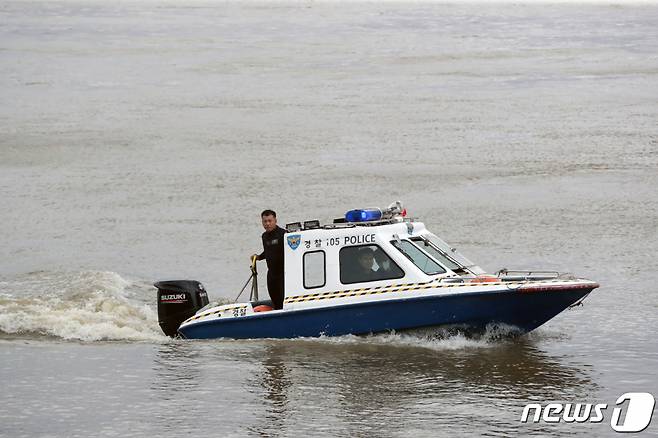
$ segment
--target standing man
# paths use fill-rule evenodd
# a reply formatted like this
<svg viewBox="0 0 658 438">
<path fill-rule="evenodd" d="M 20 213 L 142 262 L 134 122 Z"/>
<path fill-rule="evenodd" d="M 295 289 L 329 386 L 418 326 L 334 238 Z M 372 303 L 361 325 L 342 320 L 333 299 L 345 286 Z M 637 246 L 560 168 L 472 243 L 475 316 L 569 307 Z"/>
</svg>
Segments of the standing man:
<svg viewBox="0 0 658 438">
<path fill-rule="evenodd" d="M 267 209 L 261 213 L 262 224 L 265 231 L 262 235 L 263 251 L 260 255 L 255 254 L 251 256 L 259 260 L 266 260 L 268 268 L 267 281 L 267 287 L 274 309 L 282 309 L 284 298 L 284 235 L 287 231 L 277 225 L 276 213 L 272 210 Z"/>
</svg>

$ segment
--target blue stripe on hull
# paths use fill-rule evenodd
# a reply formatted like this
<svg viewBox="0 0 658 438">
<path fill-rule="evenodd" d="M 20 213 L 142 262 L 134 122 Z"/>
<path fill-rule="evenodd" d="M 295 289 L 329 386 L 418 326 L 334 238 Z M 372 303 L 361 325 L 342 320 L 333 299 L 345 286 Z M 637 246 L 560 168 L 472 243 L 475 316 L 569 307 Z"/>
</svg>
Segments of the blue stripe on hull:
<svg viewBox="0 0 658 438">
<path fill-rule="evenodd" d="M 243 339 L 248 338 L 291 338 L 298 337 L 335 336 L 350 334 L 363 334 L 443 325 L 464 324 L 477 329 L 483 329 L 490 323 L 501 323 L 515 326 L 525 332 L 533 330 L 588 294 L 592 289 L 581 289 L 524 293 L 515 291 L 468 293 L 445 296 L 430 296 L 372 302 L 271 313 L 262 313 L 242 317 L 194 323 L 178 330 L 185 338 L 196 339 L 225 338 Z"/>
</svg>

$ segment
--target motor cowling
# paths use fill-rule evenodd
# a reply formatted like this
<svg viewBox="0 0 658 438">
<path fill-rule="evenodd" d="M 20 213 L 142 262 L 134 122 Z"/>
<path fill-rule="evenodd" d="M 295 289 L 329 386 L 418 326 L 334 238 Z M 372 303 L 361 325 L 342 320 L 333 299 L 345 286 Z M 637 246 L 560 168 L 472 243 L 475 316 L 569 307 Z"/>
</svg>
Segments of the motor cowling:
<svg viewBox="0 0 658 438">
<path fill-rule="evenodd" d="M 159 324 L 164 333 L 168 336 L 175 337 L 182 322 L 194 315 L 200 309 L 207 305 L 209 302 L 207 293 L 204 287 L 200 282 L 190 280 L 158 281 L 154 285 L 158 290 L 158 299 L 157 303 Z"/>
</svg>

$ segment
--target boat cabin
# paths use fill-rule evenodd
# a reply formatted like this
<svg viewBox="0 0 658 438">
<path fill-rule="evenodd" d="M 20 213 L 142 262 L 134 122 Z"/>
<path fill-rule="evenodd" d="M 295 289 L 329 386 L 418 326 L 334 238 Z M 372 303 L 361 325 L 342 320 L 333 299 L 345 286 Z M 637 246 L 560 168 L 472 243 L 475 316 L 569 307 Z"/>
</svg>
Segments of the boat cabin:
<svg viewBox="0 0 658 438">
<path fill-rule="evenodd" d="M 289 302 L 295 302 L 295 297 L 321 294 L 327 292 L 383 287 L 398 284 L 424 283 L 446 277 L 475 276 L 485 272 L 471 262 L 441 239 L 426 229 L 423 223 L 405 217 L 401 208 L 391 211 L 386 218 L 378 209 L 372 217 L 366 213 L 374 209 L 354 210 L 346 213 L 345 219 L 336 219 L 334 223 L 321 226 L 317 220 L 288 224 L 284 243 L 286 308 L 290 308 Z"/>
</svg>

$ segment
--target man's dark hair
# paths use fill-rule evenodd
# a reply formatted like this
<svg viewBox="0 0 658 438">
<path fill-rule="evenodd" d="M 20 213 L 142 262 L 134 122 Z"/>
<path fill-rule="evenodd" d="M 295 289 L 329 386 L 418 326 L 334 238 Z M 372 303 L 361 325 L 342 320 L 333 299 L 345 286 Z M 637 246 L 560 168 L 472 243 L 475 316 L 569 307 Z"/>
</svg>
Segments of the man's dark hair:
<svg viewBox="0 0 658 438">
<path fill-rule="evenodd" d="M 361 247 L 363 248 L 359 248 L 357 254 L 358 254 L 358 258 L 360 258 L 364 256 L 373 256 L 374 258 L 374 253 L 370 248 L 366 247 Z"/>
<path fill-rule="evenodd" d="M 266 209 L 261 213 L 261 217 L 270 216 L 272 216 L 276 218 L 276 212 L 270 209 Z"/>
</svg>

